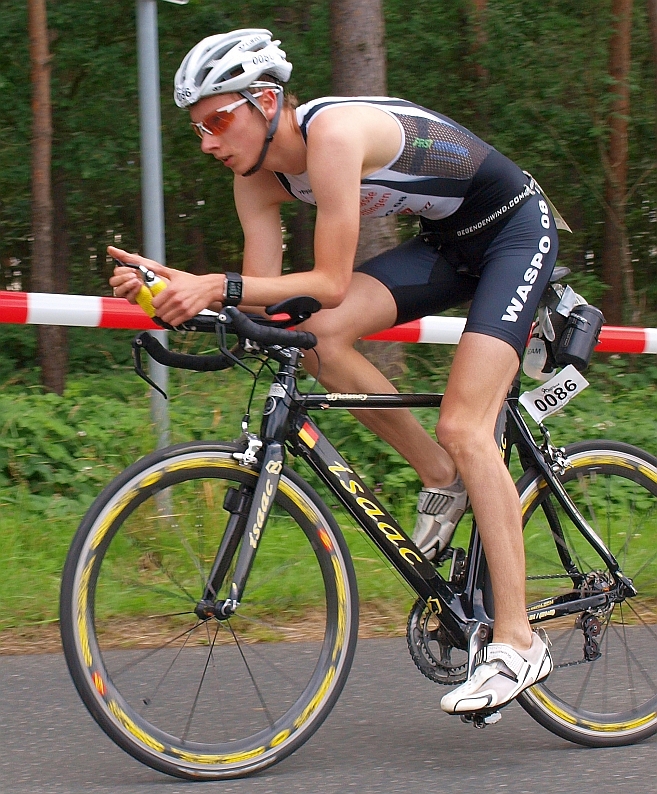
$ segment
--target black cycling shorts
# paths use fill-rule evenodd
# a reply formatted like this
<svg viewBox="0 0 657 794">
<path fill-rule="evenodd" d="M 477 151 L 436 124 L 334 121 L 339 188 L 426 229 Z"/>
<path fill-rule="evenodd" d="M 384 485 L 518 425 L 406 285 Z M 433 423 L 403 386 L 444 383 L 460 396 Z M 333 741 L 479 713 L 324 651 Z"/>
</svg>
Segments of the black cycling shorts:
<svg viewBox="0 0 657 794">
<path fill-rule="evenodd" d="M 389 289 L 397 305 L 397 324 L 438 313 L 471 300 L 465 331 L 479 333 L 504 340 L 522 357 L 541 296 L 550 278 L 558 253 L 558 237 L 553 217 L 547 204 L 540 194 L 536 194 L 524 203 L 509 219 L 482 233 L 456 242 L 447 242 L 438 246 L 419 236 L 367 261 L 357 269 L 377 279 Z"/>
</svg>

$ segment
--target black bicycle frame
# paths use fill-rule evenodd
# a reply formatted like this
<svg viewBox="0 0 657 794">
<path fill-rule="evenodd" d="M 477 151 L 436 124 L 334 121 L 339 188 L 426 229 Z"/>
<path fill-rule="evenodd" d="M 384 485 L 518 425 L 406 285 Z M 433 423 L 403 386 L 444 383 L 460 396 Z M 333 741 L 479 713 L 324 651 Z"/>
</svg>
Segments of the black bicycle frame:
<svg viewBox="0 0 657 794">
<path fill-rule="evenodd" d="M 242 532 L 243 536 L 229 598 L 220 611 L 225 617 L 234 612 L 241 598 L 281 473 L 285 445 L 307 462 L 403 578 L 440 618 L 441 624 L 457 647 L 467 649 L 476 633 L 482 641 L 493 622 L 492 605 L 486 600 L 487 582 L 486 562 L 479 534 L 473 522 L 465 581 L 457 588 L 443 577 L 425 557 L 374 494 L 331 444 L 307 414 L 312 410 L 368 408 L 373 409 L 440 407 L 443 394 L 300 394 L 296 388 L 299 351 L 282 349 L 273 355 L 281 366 L 267 398 L 261 426 L 261 472 Z M 626 594 L 635 592 L 631 582 L 622 574 L 618 563 L 575 506 L 554 472 L 548 454 L 537 445 L 518 409 L 517 400 L 519 383 L 515 381 L 495 432 L 508 463 L 512 446 L 517 446 L 523 469 L 535 467 L 569 518 L 596 550 Z M 531 605 L 528 614 L 531 623 L 606 606 L 613 593 L 580 594 L 576 590 L 583 584 L 564 544 L 560 552 L 565 571 L 572 574 L 575 591 Z M 543 507 L 557 542 L 563 533 L 552 505 Z M 213 580 L 207 592 L 217 592 L 221 582 Z"/>
</svg>

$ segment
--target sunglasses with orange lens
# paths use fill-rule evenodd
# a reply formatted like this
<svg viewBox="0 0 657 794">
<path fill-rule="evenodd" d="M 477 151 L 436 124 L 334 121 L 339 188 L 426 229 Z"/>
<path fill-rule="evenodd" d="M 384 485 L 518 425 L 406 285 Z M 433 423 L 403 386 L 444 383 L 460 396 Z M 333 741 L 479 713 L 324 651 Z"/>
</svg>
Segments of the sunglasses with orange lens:
<svg viewBox="0 0 657 794">
<path fill-rule="evenodd" d="M 235 118 L 234 114 L 234 110 L 251 100 L 243 98 L 222 108 L 216 109 L 203 118 L 201 122 L 190 122 L 195 133 L 200 139 L 204 134 L 215 135 L 219 135 L 226 131 Z M 263 92 L 253 94 L 254 98 L 260 96 Z"/>
</svg>

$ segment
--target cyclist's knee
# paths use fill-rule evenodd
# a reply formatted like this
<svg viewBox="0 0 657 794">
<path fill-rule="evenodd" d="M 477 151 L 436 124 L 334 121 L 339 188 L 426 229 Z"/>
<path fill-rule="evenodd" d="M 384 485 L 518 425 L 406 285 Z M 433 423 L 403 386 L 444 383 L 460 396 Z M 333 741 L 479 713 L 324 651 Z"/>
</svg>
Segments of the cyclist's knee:
<svg viewBox="0 0 657 794">
<path fill-rule="evenodd" d="M 346 349 L 352 347 L 358 337 L 354 335 L 353 331 L 347 328 L 345 323 L 341 321 L 336 317 L 331 317 L 331 312 L 321 312 L 303 323 L 302 329 L 313 333 L 317 338 L 316 350 L 322 362 L 322 366 L 330 364 L 334 359 L 338 361 Z"/>
<path fill-rule="evenodd" d="M 446 413 L 441 415 L 436 428 L 436 436 L 441 446 L 445 449 L 459 469 L 459 464 L 467 463 L 469 457 L 480 455 L 489 444 L 493 436 L 484 428 L 474 426 L 472 421 L 467 416 Z"/>
</svg>

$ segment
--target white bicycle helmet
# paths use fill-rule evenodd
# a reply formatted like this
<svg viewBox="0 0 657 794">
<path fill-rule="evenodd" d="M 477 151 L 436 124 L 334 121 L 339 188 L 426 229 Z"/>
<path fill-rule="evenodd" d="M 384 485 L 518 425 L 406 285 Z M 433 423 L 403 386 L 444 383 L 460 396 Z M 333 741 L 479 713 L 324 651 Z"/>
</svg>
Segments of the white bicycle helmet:
<svg viewBox="0 0 657 794">
<path fill-rule="evenodd" d="M 174 99 L 179 108 L 187 108 L 207 96 L 229 93 L 239 93 L 246 96 L 249 87 L 274 87 L 274 83 L 254 85 L 264 73 L 282 82 L 288 82 L 293 67 L 286 59 L 286 53 L 279 48 L 280 40 L 272 41 L 271 31 L 264 29 L 240 29 L 229 33 L 213 35 L 204 39 L 189 51 L 175 75 L 174 84 Z"/>
</svg>

